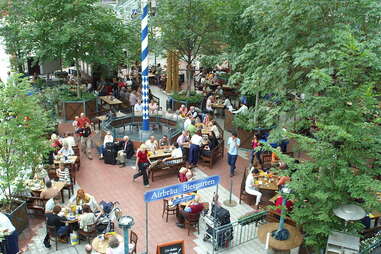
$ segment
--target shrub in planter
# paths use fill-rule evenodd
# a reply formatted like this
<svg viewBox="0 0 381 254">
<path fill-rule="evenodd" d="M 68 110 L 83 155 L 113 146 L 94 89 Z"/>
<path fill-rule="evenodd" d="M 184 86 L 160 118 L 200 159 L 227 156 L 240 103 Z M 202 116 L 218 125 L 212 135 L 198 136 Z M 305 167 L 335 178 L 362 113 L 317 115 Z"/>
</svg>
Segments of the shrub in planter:
<svg viewBox="0 0 381 254">
<path fill-rule="evenodd" d="M 183 101 L 188 103 L 189 104 L 201 103 L 202 99 L 203 99 L 203 95 L 198 94 L 194 92 L 190 92 L 189 96 L 188 94 L 187 96 L 186 93 L 175 93 L 171 95 L 172 98 L 179 101 Z"/>
<path fill-rule="evenodd" d="M 25 180 L 31 177 L 38 171 L 43 160 L 43 156 L 49 152 L 50 148 L 48 140 L 46 138 L 46 132 L 48 131 L 49 119 L 46 112 L 41 105 L 36 95 L 28 95 L 28 91 L 31 87 L 29 82 L 25 79 L 21 79 L 16 76 L 11 78 L 7 84 L 0 83 L 0 194 L 0 210 L 9 214 L 21 204 L 16 197 L 17 194 L 25 191 Z"/>
</svg>

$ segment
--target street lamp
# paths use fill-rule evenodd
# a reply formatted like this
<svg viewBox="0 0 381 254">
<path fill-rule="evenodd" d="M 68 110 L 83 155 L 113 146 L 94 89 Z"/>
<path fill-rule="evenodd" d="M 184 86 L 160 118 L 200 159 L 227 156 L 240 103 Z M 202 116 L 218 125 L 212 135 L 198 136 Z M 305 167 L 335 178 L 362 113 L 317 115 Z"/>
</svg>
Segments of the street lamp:
<svg viewBox="0 0 381 254">
<path fill-rule="evenodd" d="M 123 216 L 118 219 L 119 226 L 122 230 L 123 228 L 124 234 L 124 252 L 125 254 L 129 254 L 129 242 L 128 231 L 134 224 L 134 219 L 130 216 Z"/>
<path fill-rule="evenodd" d="M 282 207 L 280 220 L 278 229 L 272 233 L 272 236 L 276 239 L 281 241 L 286 240 L 289 238 L 289 232 L 284 226 L 284 222 L 286 214 L 286 201 L 287 203 L 286 195 L 290 193 L 291 191 L 289 188 L 285 187 L 284 187 L 279 191 L 281 191 L 282 201 Z"/>
</svg>

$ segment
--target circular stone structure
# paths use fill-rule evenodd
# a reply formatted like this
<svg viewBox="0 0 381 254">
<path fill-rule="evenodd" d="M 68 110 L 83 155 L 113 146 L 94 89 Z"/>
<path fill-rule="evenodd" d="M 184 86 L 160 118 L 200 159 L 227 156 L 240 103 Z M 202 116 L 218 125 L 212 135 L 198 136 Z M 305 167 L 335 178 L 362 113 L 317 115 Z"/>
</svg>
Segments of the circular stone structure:
<svg viewBox="0 0 381 254">
<path fill-rule="evenodd" d="M 133 114 L 124 114 L 121 116 L 110 118 L 102 122 L 101 127 L 102 131 L 110 131 L 114 138 L 123 138 L 123 136 L 129 136 L 130 140 L 135 143 L 141 143 L 148 139 L 149 136 L 155 136 L 156 139 L 160 139 L 163 135 L 167 135 L 171 143 L 173 144 L 181 133 L 183 128 L 183 119 L 179 118 L 177 114 L 170 114 L 166 114 L 150 115 L 150 131 L 145 131 L 141 130 L 143 121 L 142 120 L 142 116 L 138 116 Z"/>
</svg>

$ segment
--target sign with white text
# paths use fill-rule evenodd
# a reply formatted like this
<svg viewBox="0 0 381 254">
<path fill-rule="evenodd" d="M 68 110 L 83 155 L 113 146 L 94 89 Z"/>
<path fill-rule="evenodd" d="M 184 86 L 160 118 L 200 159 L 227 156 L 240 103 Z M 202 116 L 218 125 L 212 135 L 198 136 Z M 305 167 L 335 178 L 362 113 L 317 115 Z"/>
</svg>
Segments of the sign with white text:
<svg viewBox="0 0 381 254">
<path fill-rule="evenodd" d="M 191 181 L 180 184 L 173 185 L 162 188 L 149 191 L 144 193 L 144 202 L 150 202 L 167 198 L 174 196 L 193 192 L 202 189 L 214 186 L 220 184 L 220 176 L 216 175 L 200 179 Z"/>
</svg>

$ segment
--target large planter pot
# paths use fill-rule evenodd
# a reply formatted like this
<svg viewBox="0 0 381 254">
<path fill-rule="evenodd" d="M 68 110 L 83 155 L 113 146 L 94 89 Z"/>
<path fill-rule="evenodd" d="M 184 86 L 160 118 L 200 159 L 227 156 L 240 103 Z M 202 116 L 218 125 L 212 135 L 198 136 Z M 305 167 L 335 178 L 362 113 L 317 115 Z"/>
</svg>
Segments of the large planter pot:
<svg viewBox="0 0 381 254">
<path fill-rule="evenodd" d="M 231 132 L 232 132 L 233 128 L 233 117 L 234 117 L 233 113 L 226 109 L 225 110 L 224 127 L 225 130 Z"/>
<path fill-rule="evenodd" d="M 178 110 L 183 103 L 188 109 L 191 106 L 200 107 L 201 103 L 201 101 L 199 102 L 194 103 L 190 103 L 186 101 L 175 100 L 174 98 L 170 97 L 172 101 L 171 110 L 174 111 Z"/>
<path fill-rule="evenodd" d="M 237 133 L 238 137 L 240 140 L 240 148 L 251 149 L 251 141 L 255 132 L 253 131 L 247 131 L 243 129 L 239 128 L 237 128 Z"/>
<path fill-rule="evenodd" d="M 7 214 L 11 219 L 12 224 L 15 226 L 16 230 L 19 234 L 25 229 L 29 226 L 29 222 L 28 218 L 26 202 L 25 201 L 21 203 L 20 204 L 20 205 L 10 213 L 7 213 Z"/>
<path fill-rule="evenodd" d="M 86 99 L 88 100 L 68 101 L 62 101 L 62 116 L 65 121 L 72 120 L 74 120 L 75 116 L 79 116 L 81 112 L 85 113 L 86 116 L 91 119 L 96 116 L 95 115 L 97 110 L 96 109 L 96 99 Z"/>
</svg>

